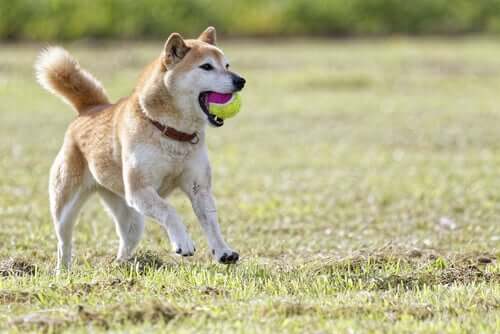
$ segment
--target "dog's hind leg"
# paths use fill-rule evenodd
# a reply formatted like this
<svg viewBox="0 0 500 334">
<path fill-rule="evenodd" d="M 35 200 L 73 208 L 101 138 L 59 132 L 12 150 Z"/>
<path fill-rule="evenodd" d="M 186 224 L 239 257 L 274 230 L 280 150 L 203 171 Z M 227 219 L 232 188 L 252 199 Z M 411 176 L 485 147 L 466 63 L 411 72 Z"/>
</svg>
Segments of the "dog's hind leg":
<svg viewBox="0 0 500 334">
<path fill-rule="evenodd" d="M 129 259 L 132 255 L 142 236 L 144 229 L 144 217 L 134 209 L 128 206 L 125 199 L 107 190 L 103 189 L 99 191 L 103 203 L 114 220 L 116 226 L 116 230 L 120 240 L 120 243 L 117 256 L 117 261 L 124 261 Z"/>
<path fill-rule="evenodd" d="M 69 269 L 72 255 L 72 233 L 79 211 L 90 194 L 89 187 L 85 186 L 86 163 L 81 153 L 70 138 L 66 138 L 64 143 L 51 168 L 49 183 L 49 196 L 51 213 L 53 220 L 58 241 L 57 260 L 57 265 L 56 272 L 58 273 L 63 269 Z"/>
</svg>

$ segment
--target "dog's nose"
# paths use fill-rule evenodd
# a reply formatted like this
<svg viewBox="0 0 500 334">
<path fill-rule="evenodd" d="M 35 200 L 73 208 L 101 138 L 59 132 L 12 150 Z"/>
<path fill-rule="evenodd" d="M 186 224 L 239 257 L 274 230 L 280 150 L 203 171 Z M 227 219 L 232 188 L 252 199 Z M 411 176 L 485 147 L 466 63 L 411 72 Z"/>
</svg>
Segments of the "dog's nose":
<svg viewBox="0 0 500 334">
<path fill-rule="evenodd" d="M 240 76 L 234 75 L 233 78 L 233 85 L 237 88 L 235 89 L 241 90 L 245 86 L 246 80 Z"/>
</svg>

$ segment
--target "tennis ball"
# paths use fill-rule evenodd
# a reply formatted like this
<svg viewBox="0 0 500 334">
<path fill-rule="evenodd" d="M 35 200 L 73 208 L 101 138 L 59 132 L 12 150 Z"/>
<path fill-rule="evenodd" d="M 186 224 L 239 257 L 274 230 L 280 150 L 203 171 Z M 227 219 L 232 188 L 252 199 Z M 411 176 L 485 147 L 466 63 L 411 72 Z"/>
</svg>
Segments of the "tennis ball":
<svg viewBox="0 0 500 334">
<path fill-rule="evenodd" d="M 208 97 L 209 112 L 220 118 L 225 119 L 233 117 L 240 111 L 241 105 L 241 97 L 239 93 L 228 94 L 214 93 L 210 93 Z"/>
</svg>

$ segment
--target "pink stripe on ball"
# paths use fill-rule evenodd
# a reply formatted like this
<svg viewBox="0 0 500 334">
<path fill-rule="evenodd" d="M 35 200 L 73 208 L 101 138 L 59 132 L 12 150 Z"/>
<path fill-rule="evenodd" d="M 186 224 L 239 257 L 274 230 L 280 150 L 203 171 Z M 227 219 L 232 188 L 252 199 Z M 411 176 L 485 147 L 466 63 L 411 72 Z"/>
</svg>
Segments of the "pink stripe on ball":
<svg viewBox="0 0 500 334">
<path fill-rule="evenodd" d="M 226 103 L 232 98 L 232 94 L 230 93 L 226 94 L 214 92 L 210 92 L 208 95 L 207 99 L 209 103 L 221 104 L 225 104 Z"/>
</svg>

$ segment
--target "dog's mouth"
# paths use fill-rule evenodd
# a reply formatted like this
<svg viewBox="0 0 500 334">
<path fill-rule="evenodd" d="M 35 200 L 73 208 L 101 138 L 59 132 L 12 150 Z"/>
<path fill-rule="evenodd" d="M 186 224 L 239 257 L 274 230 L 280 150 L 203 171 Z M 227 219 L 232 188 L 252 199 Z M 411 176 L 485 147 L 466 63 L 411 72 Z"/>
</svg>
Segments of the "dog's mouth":
<svg viewBox="0 0 500 334">
<path fill-rule="evenodd" d="M 224 120 L 221 118 L 211 113 L 210 114 L 209 107 L 208 95 L 213 92 L 207 91 L 205 92 L 200 93 L 199 98 L 199 103 L 202 110 L 207 116 L 207 118 L 210 124 L 215 127 L 220 127 L 224 124 Z"/>
</svg>

